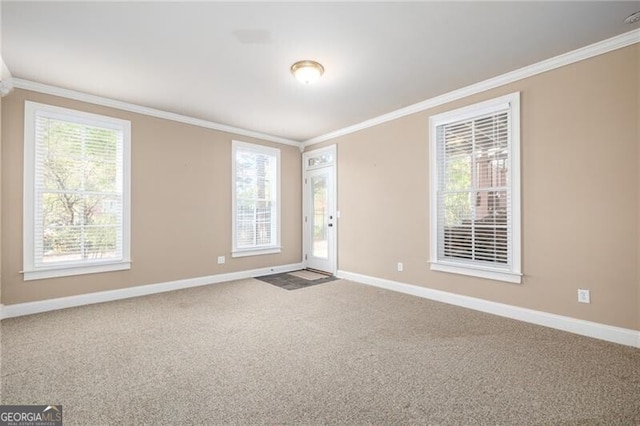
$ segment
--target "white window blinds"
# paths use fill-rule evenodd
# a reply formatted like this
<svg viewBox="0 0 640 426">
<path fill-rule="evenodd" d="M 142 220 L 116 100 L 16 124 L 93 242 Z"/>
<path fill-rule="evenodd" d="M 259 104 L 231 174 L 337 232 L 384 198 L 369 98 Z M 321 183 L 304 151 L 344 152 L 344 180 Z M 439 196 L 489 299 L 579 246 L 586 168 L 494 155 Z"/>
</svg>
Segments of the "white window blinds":
<svg viewBox="0 0 640 426">
<path fill-rule="evenodd" d="M 519 173 L 513 150 L 514 137 L 512 102 L 501 101 L 479 108 L 450 113 L 445 116 L 437 116 L 432 121 L 432 136 L 436 139 L 434 148 L 436 173 L 435 178 L 434 216 L 436 241 L 432 245 L 432 262 L 496 271 L 514 272 L 519 276 L 519 247 L 516 251 L 514 242 L 519 243 L 519 222 L 515 219 L 519 212 L 513 200 L 520 198 L 513 193 L 520 190 L 514 183 L 515 173 Z"/>
<path fill-rule="evenodd" d="M 273 248 L 279 250 L 279 162 L 280 153 L 278 149 L 234 141 L 233 146 L 233 183 L 234 203 L 233 222 L 233 251 L 235 255 L 263 254 L 264 249 L 271 253 Z"/>
<path fill-rule="evenodd" d="M 26 110 L 28 132 L 25 147 L 25 181 L 30 185 L 25 185 L 27 204 L 25 226 L 31 228 L 24 234 L 30 239 L 24 243 L 29 252 L 25 254 L 25 272 L 126 261 L 128 257 L 128 236 L 124 236 L 128 218 L 128 202 L 126 198 L 125 169 L 125 139 L 128 145 L 129 122 L 45 105 L 29 103 Z"/>
</svg>

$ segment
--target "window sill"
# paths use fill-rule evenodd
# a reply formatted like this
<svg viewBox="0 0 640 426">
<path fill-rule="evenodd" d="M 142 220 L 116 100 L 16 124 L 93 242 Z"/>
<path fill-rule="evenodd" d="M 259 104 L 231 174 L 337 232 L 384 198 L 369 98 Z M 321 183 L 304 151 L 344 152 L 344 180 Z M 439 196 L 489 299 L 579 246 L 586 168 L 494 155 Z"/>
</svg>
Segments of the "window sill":
<svg viewBox="0 0 640 426">
<path fill-rule="evenodd" d="M 97 263 L 80 266 L 78 265 L 62 267 L 54 267 L 43 269 L 24 271 L 24 281 L 70 276 L 107 272 L 125 270 L 131 269 L 131 261 L 117 261 L 119 262 Z"/>
<path fill-rule="evenodd" d="M 441 262 L 431 262 L 431 270 L 458 274 L 501 281 L 519 284 L 521 283 L 522 275 L 521 273 L 517 273 L 488 268 L 484 268 L 458 264 L 456 263 L 448 263 L 440 261 Z"/>
<path fill-rule="evenodd" d="M 267 248 L 253 249 L 237 250 L 233 251 L 231 255 L 232 258 L 243 257 L 263 255 L 272 254 L 276 254 L 281 252 L 281 247 L 271 247 Z"/>
</svg>

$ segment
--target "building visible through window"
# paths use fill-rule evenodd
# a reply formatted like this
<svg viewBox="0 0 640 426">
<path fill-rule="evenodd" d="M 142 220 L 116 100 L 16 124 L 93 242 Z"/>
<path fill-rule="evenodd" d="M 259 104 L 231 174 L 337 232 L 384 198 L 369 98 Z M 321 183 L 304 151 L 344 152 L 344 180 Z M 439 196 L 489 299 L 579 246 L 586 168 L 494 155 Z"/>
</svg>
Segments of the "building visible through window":
<svg viewBox="0 0 640 426">
<path fill-rule="evenodd" d="M 512 107 L 517 104 L 517 97 L 508 97 L 436 116 L 431 119 L 432 190 L 432 268 L 475 275 L 473 271 L 483 269 L 511 274 L 519 281 L 519 150 L 513 146 L 518 140 L 515 134 L 519 126 Z M 496 274 L 495 278 L 500 279 L 506 275 Z"/>
</svg>

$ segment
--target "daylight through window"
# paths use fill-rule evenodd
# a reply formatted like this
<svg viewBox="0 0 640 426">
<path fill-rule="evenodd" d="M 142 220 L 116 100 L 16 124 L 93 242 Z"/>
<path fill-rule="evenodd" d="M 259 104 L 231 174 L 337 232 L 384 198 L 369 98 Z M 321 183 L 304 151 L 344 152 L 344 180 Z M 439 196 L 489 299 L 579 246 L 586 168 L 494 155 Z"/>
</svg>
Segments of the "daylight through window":
<svg viewBox="0 0 640 426">
<path fill-rule="evenodd" d="M 90 272 L 95 270 L 76 269 L 128 261 L 128 182 L 128 175 L 125 171 L 125 156 L 129 142 L 129 122 L 61 108 L 28 102 L 26 106 L 25 175 L 25 246 L 25 279 Z M 99 270 L 128 269 L 128 264 Z"/>
<path fill-rule="evenodd" d="M 432 226 L 432 262 L 433 268 L 493 278 L 519 281 L 519 176 L 517 140 L 517 96 L 512 96 L 433 117 L 431 121 L 432 147 L 432 164 L 435 174 L 432 184 Z M 477 272 L 482 270 L 496 273 Z"/>
<path fill-rule="evenodd" d="M 280 150 L 263 146 L 233 141 L 234 212 L 233 217 L 233 255 L 238 256 L 264 254 L 279 252 L 279 200 Z"/>
</svg>

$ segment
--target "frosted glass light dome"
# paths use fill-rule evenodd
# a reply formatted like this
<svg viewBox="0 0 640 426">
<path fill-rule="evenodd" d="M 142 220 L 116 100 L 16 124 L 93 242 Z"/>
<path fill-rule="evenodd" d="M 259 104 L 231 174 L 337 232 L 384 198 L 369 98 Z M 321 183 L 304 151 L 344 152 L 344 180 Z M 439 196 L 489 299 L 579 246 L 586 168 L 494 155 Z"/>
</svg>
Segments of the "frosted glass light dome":
<svg viewBox="0 0 640 426">
<path fill-rule="evenodd" d="M 314 61 L 308 60 L 305 60 L 294 63 L 291 67 L 291 71 L 297 80 L 305 84 L 313 84 L 321 77 L 324 72 L 323 66 L 319 63 Z"/>
</svg>

